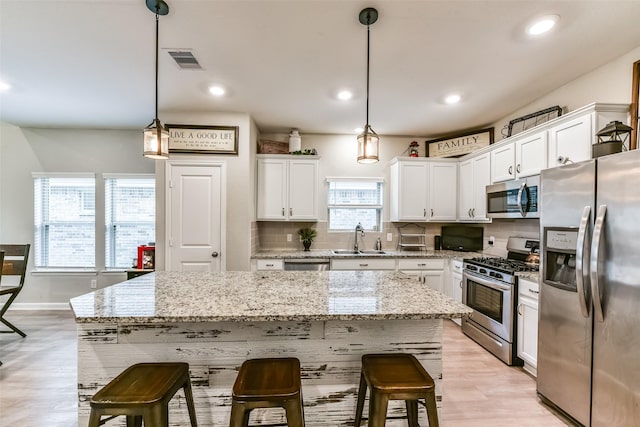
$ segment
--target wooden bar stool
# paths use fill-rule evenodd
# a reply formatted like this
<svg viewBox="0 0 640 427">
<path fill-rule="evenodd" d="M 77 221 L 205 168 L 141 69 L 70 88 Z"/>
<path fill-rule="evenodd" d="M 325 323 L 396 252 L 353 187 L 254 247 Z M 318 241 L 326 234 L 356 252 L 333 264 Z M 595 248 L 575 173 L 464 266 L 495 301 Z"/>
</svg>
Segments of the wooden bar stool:
<svg viewBox="0 0 640 427">
<path fill-rule="evenodd" d="M 144 421 L 144 427 L 168 427 L 168 403 L 180 388 L 184 389 L 190 419 L 192 427 L 197 427 L 197 423 L 189 373 L 189 365 L 185 363 L 140 363 L 131 366 L 116 377 L 94 395 L 90 401 L 91 411 L 89 423 L 89 427 L 97 427 L 118 416 L 123 415 L 127 417 L 127 427 L 140 427 Z M 102 416 L 110 417 L 101 421 Z"/>
<path fill-rule="evenodd" d="M 296 358 L 265 358 L 247 360 L 241 366 L 233 387 L 232 398 L 232 408 L 230 422 L 230 427 L 247 427 L 251 410 L 258 408 L 282 407 L 286 411 L 287 423 L 288 427 L 304 427 L 304 416 L 300 375 L 300 361 Z"/>
<path fill-rule="evenodd" d="M 438 427 L 438 421 L 435 394 L 435 385 L 432 378 L 414 356 L 409 354 L 400 353 L 398 354 L 368 354 L 362 356 L 362 367 L 354 427 L 359 427 L 361 422 L 367 386 L 370 390 L 368 427 L 385 427 L 388 400 L 405 400 L 409 427 L 418 427 L 418 399 L 425 398 L 429 427 Z"/>
</svg>

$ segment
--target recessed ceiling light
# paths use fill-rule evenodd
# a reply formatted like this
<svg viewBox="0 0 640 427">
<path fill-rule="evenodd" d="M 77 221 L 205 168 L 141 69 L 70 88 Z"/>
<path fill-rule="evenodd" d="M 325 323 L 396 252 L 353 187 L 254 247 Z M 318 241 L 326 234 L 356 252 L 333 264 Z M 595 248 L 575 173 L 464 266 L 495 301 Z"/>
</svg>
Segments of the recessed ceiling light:
<svg viewBox="0 0 640 427">
<path fill-rule="evenodd" d="M 6 91 L 12 88 L 11 87 L 9 84 L 8 84 L 2 81 L 0 81 L 0 91 Z"/>
<path fill-rule="evenodd" d="M 555 25 L 559 19 L 559 15 L 549 15 L 540 18 L 535 21 L 527 27 L 527 34 L 532 36 L 536 36 L 541 35 L 550 31 Z"/>
<path fill-rule="evenodd" d="M 346 90 L 342 90 L 337 94 L 337 98 L 341 100 L 347 100 L 351 99 L 353 95 L 350 91 Z"/>
<path fill-rule="evenodd" d="M 447 96 L 446 96 L 444 100 L 446 104 L 453 104 L 457 103 L 461 100 L 461 96 L 457 94 L 452 94 Z"/>
<path fill-rule="evenodd" d="M 209 89 L 209 91 L 212 95 L 217 96 L 221 96 L 225 94 L 225 90 L 223 87 L 219 86 L 210 86 Z"/>
</svg>

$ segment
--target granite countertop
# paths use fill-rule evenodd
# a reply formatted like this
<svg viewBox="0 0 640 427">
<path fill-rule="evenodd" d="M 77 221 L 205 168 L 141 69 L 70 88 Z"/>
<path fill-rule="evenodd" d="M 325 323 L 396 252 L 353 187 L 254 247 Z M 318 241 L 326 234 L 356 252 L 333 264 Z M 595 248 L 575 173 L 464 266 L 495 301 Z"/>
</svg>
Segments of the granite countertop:
<svg viewBox="0 0 640 427">
<path fill-rule="evenodd" d="M 522 279 L 531 281 L 535 282 L 539 282 L 540 275 L 540 271 L 535 271 L 531 272 L 517 272 L 516 275 L 517 276 Z"/>
<path fill-rule="evenodd" d="M 142 323 L 244 321 L 288 321 L 355 320 L 453 318 L 465 317 L 472 313 L 470 309 L 411 277 L 397 272 L 365 271 L 288 272 L 231 272 L 219 273 L 158 271 L 71 299 L 70 303 L 78 323 Z"/>
<path fill-rule="evenodd" d="M 483 254 L 478 252 L 466 252 L 447 250 L 436 250 L 431 249 L 423 251 L 412 251 L 384 250 L 384 254 L 365 253 L 355 254 L 335 254 L 330 250 L 293 251 L 289 250 L 268 250 L 256 252 L 251 258 L 254 259 L 276 259 L 299 258 L 325 258 L 329 259 L 333 258 L 338 259 L 370 257 L 383 258 L 448 258 L 461 259 L 483 256 Z"/>
</svg>

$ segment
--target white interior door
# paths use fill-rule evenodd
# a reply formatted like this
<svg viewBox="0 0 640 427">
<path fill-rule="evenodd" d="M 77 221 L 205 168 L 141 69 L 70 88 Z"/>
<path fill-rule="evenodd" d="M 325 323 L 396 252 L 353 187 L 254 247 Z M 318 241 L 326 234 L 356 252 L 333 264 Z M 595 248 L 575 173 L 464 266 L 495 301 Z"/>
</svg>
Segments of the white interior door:
<svg viewBox="0 0 640 427">
<path fill-rule="evenodd" d="M 195 271 L 218 272 L 224 268 L 223 242 L 225 241 L 224 231 L 223 164 L 180 164 L 168 162 L 167 211 L 167 255 L 166 266 L 168 271 Z"/>
</svg>

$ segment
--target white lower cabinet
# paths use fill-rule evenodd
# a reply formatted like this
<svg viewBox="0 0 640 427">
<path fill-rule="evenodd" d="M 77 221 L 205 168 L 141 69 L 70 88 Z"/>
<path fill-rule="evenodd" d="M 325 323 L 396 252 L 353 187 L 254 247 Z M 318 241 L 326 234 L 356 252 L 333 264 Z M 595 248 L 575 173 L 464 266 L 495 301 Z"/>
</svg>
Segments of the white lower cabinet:
<svg viewBox="0 0 640 427">
<path fill-rule="evenodd" d="M 331 269 L 334 270 L 395 270 L 396 266 L 396 260 L 392 258 L 375 258 L 357 257 L 359 258 L 339 259 L 335 258 L 331 260 Z"/>
<path fill-rule="evenodd" d="M 403 273 L 410 275 L 416 276 L 417 280 L 424 282 L 431 288 L 447 294 L 447 290 L 444 285 L 444 267 L 445 263 L 444 259 L 398 259 L 398 270 Z"/>
<path fill-rule="evenodd" d="M 450 297 L 456 301 L 462 304 L 462 267 L 463 261 L 461 260 L 452 259 L 451 262 L 450 287 Z M 461 325 L 461 320 L 459 319 L 452 319 L 456 324 Z"/>
<path fill-rule="evenodd" d="M 525 362 L 523 368 L 535 376 L 537 371 L 538 324 L 538 303 L 539 287 L 538 283 L 526 280 L 519 279 L 518 286 L 518 300 L 517 311 L 518 315 L 517 328 L 517 355 Z"/>
</svg>

